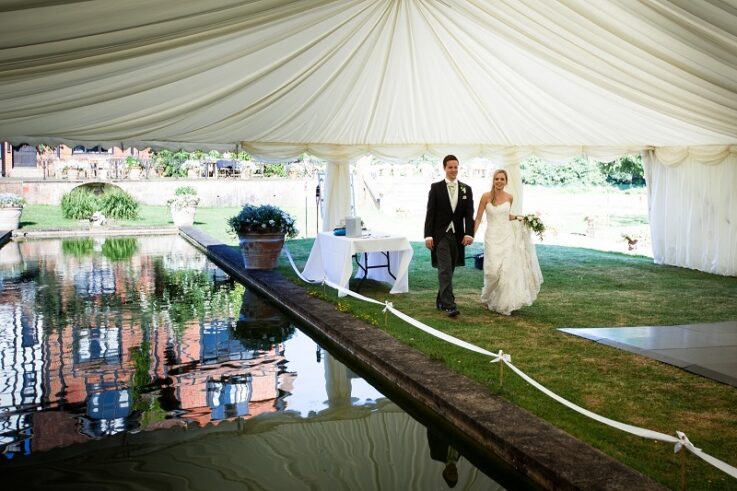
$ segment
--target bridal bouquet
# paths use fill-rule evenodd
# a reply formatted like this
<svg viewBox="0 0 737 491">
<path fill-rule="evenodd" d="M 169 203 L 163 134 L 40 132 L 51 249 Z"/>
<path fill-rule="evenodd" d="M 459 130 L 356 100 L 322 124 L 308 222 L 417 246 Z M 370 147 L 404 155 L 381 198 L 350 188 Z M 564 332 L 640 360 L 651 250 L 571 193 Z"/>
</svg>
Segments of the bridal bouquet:
<svg viewBox="0 0 737 491">
<path fill-rule="evenodd" d="M 522 217 L 522 221 L 523 225 L 529 229 L 536 234 L 537 234 L 541 241 L 543 240 L 543 233 L 545 230 L 545 226 L 541 220 L 538 215 L 532 214 L 527 214 Z"/>
</svg>

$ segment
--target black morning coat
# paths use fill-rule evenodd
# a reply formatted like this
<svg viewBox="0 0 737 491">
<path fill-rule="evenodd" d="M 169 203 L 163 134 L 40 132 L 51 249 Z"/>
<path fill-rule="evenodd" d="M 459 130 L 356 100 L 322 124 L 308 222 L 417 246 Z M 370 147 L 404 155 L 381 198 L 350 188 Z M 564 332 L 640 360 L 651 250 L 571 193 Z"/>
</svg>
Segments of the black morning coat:
<svg viewBox="0 0 737 491">
<path fill-rule="evenodd" d="M 452 219 L 454 225 L 455 237 L 459 247 L 459 251 L 456 266 L 465 266 L 465 249 L 461 242 L 465 234 L 473 237 L 474 218 L 473 199 L 471 187 L 457 180 L 458 190 L 458 200 L 455 211 L 452 211 L 446 180 L 443 180 L 432 184 L 429 192 L 424 229 L 424 238 L 432 237 L 436 246 L 445 232 Z M 435 248 L 432 249 L 431 254 L 432 267 L 437 267 L 437 260 Z"/>
</svg>

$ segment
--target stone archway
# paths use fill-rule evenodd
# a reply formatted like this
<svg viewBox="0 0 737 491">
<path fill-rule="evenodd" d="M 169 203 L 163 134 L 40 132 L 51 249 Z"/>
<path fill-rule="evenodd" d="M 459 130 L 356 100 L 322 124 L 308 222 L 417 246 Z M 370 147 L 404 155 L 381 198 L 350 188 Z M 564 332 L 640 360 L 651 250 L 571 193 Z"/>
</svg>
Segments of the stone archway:
<svg viewBox="0 0 737 491">
<path fill-rule="evenodd" d="M 101 195 L 108 191 L 115 189 L 123 191 L 125 190 L 120 186 L 115 183 L 98 181 L 92 181 L 81 183 L 71 188 L 71 192 L 77 189 L 82 189 L 90 191 L 96 195 Z"/>
</svg>

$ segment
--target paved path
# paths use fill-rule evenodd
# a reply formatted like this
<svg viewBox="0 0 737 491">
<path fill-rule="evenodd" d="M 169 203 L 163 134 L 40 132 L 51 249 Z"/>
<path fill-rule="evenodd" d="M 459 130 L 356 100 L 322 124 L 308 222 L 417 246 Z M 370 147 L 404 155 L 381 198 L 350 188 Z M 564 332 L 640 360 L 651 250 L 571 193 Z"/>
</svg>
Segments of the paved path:
<svg viewBox="0 0 737 491">
<path fill-rule="evenodd" d="M 562 328 L 561 331 L 590 339 L 599 343 L 615 347 L 632 352 L 673 365 L 693 373 L 737 387 L 737 320 L 716 323 L 669 326 L 617 327 L 613 328 Z"/>
</svg>

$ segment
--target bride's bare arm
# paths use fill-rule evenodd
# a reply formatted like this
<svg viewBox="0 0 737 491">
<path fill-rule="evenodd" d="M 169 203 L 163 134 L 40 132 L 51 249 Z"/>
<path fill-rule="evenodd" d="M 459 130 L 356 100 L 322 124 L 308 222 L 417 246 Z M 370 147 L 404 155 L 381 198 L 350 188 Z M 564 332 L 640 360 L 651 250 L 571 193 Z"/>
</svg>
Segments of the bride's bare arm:
<svg viewBox="0 0 737 491">
<path fill-rule="evenodd" d="M 480 225 L 481 221 L 483 217 L 483 213 L 489 198 L 489 193 L 483 193 L 480 199 L 479 205 L 474 224 L 474 235 L 475 235 Z"/>
<path fill-rule="evenodd" d="M 510 221 L 519 219 L 519 216 L 518 216 L 511 213 L 509 215 L 509 219 Z M 509 203 L 510 201 L 510 211 L 513 204 L 513 199 L 514 199 L 512 195 L 508 195 L 510 196 Z"/>
</svg>

